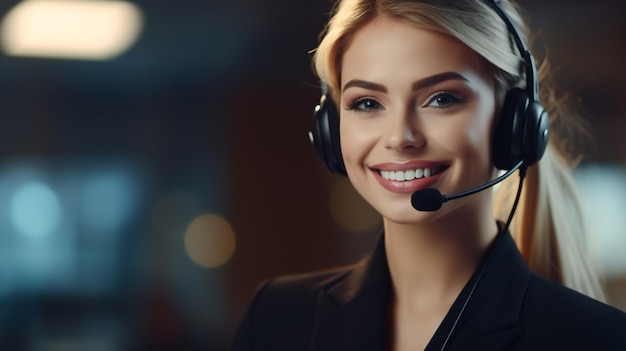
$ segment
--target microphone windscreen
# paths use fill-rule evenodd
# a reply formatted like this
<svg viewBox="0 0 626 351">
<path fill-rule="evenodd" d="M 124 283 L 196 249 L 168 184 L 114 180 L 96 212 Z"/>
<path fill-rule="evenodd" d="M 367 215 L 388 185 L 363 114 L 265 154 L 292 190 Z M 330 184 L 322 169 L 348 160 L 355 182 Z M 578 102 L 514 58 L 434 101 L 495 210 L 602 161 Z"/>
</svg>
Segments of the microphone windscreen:
<svg viewBox="0 0 626 351">
<path fill-rule="evenodd" d="M 427 188 L 416 191 L 412 194 L 411 199 L 411 203 L 414 209 L 421 211 L 435 211 L 440 209 L 444 201 L 443 197 L 439 190 L 432 188 Z"/>
</svg>

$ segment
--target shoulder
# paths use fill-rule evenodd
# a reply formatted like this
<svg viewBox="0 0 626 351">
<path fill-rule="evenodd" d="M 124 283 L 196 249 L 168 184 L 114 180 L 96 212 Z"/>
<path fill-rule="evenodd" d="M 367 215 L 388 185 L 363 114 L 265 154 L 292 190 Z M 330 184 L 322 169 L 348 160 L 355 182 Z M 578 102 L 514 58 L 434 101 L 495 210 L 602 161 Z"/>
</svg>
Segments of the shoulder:
<svg viewBox="0 0 626 351">
<path fill-rule="evenodd" d="M 526 334 L 540 340 L 560 342 L 567 340 L 577 349 L 584 345 L 601 350 L 626 349 L 626 313 L 618 309 L 584 295 L 578 292 L 535 275 L 533 275 L 530 280 L 526 296 L 525 306 L 520 317 L 523 322 Z"/>
<path fill-rule="evenodd" d="M 297 300 L 307 299 L 312 295 L 316 295 L 319 291 L 327 289 L 333 286 L 351 272 L 352 272 L 357 265 L 342 267 L 321 271 L 291 275 L 281 276 L 269 279 L 263 285 L 263 294 L 267 298 L 278 298 L 283 301 L 293 298 Z"/>
<path fill-rule="evenodd" d="M 307 341 L 313 327 L 317 300 L 320 293 L 332 287 L 343 280 L 356 266 L 349 266 L 323 271 L 270 278 L 260 284 L 240 324 L 234 339 L 233 350 L 251 350 L 253 345 L 259 349 L 305 349 L 307 345 L 301 344 Z"/>
<path fill-rule="evenodd" d="M 277 314 L 299 314 L 303 312 L 307 312 L 314 307 L 319 293 L 329 289 L 347 276 L 354 268 L 354 266 L 346 266 L 322 271 L 292 275 L 280 276 L 269 279 L 262 283 L 255 295 L 254 301 L 256 312 L 261 315 L 271 311 L 274 319 Z"/>
<path fill-rule="evenodd" d="M 626 323 L 626 313 L 618 309 L 596 300 L 576 291 L 535 275 L 532 275 L 528 288 L 527 297 L 527 304 L 530 310 L 528 313 L 535 312 L 540 312 L 544 315 L 550 316 L 556 314 L 565 319 L 570 318 L 580 319 L 580 317 L 585 317 L 587 323 L 591 320 L 595 320 L 599 318 L 607 318 L 616 322 Z"/>
</svg>

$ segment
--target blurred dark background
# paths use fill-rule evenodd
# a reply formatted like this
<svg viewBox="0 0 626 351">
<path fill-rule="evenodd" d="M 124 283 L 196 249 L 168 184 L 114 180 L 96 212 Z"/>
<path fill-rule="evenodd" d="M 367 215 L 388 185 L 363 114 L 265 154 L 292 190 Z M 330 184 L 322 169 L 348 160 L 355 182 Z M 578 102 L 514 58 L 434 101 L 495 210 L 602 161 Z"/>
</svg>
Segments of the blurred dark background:
<svg viewBox="0 0 626 351">
<path fill-rule="evenodd" d="M 331 7 L 331 0 L 228 0 L 134 1 L 143 14 L 143 28 L 137 41 L 126 52 L 110 60 L 53 59 L 0 55 L 0 330 L 0 349 L 14 350 L 226 350 L 234 330 L 256 286 L 268 276 L 319 269 L 354 262 L 369 250 L 379 230 L 379 219 L 344 180 L 331 174 L 319 163 L 307 137 L 314 105 L 319 101 L 318 84 L 310 67 L 310 56 Z M 538 36 L 537 56 L 552 60 L 556 81 L 577 99 L 591 129 L 592 140 L 579 175 L 590 208 L 591 226 L 600 233 L 589 242 L 605 275 L 610 303 L 626 310 L 626 244 L 624 232 L 626 132 L 626 27 L 624 6 L 619 1 L 521 1 Z M 10 12 L 19 1 L 3 0 L 0 4 L 0 19 Z"/>
</svg>

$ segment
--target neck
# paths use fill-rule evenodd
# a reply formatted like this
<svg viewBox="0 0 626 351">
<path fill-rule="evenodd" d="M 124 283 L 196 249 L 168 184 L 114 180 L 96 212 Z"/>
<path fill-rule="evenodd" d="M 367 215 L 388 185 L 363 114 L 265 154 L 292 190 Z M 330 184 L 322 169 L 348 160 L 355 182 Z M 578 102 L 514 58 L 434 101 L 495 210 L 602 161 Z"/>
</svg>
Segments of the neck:
<svg viewBox="0 0 626 351">
<path fill-rule="evenodd" d="M 471 276 L 489 245 L 498 233 L 497 225 L 490 212 L 471 206 L 465 206 L 439 219 L 431 222 L 415 224 L 398 224 L 385 219 L 385 243 L 395 302 L 413 308 L 419 309 L 423 306 L 450 306 Z"/>
</svg>

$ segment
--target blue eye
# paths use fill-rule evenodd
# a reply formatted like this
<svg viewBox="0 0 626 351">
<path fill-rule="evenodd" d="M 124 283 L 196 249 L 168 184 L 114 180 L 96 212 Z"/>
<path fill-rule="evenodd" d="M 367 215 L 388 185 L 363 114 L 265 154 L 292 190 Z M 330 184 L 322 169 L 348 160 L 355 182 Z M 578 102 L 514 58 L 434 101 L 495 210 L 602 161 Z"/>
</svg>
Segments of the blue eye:
<svg viewBox="0 0 626 351">
<path fill-rule="evenodd" d="M 382 110 L 383 106 L 375 100 L 367 97 L 362 97 L 364 98 L 359 98 L 354 100 L 347 105 L 346 110 L 353 110 L 359 112 L 367 112 L 375 110 Z"/>
<path fill-rule="evenodd" d="M 438 92 L 432 95 L 429 98 L 426 105 L 427 106 L 438 108 L 443 108 L 450 107 L 453 105 L 460 103 L 464 101 L 462 97 L 456 94 L 449 92 L 443 91 L 445 92 Z"/>
</svg>

